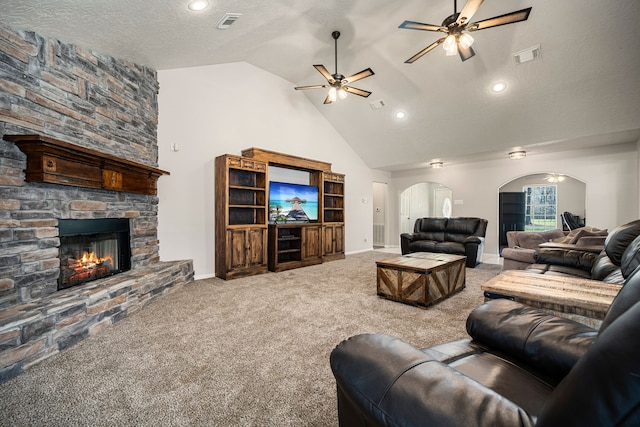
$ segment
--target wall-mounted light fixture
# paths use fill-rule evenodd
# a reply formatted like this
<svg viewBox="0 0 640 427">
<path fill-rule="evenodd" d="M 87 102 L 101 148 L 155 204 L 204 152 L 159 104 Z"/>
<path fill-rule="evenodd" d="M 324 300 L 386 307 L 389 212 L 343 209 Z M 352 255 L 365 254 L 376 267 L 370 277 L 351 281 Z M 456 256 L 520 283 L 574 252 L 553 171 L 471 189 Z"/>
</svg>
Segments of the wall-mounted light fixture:
<svg viewBox="0 0 640 427">
<path fill-rule="evenodd" d="M 430 167 L 435 169 L 444 167 L 443 166 L 443 162 L 439 161 L 434 161 L 430 163 Z"/>
<path fill-rule="evenodd" d="M 526 151 L 522 150 L 517 151 L 509 152 L 509 158 L 513 160 L 517 160 L 526 157 Z"/>
</svg>

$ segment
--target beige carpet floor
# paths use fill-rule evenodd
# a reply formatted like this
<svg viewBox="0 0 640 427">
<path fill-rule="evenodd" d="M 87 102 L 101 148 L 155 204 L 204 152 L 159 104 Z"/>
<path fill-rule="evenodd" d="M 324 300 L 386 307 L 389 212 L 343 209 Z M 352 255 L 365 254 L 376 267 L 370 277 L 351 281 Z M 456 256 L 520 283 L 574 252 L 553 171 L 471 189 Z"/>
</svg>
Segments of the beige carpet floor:
<svg viewBox="0 0 640 427">
<path fill-rule="evenodd" d="M 0 426 L 337 426 L 335 385 L 329 365 L 329 353 L 342 340 L 359 333 L 378 332 L 392 334 L 420 347 L 466 337 L 464 324 L 469 311 L 483 302 L 480 284 L 499 273 L 499 265 L 485 264 L 467 271 L 467 286 L 465 290 L 426 310 L 379 298 L 376 294 L 375 262 L 394 255 L 374 251 L 347 256 L 347 259 L 289 271 L 227 281 L 212 279 L 196 281 L 131 315 L 110 328 L 35 366 L 23 374 L 0 386 Z"/>
</svg>

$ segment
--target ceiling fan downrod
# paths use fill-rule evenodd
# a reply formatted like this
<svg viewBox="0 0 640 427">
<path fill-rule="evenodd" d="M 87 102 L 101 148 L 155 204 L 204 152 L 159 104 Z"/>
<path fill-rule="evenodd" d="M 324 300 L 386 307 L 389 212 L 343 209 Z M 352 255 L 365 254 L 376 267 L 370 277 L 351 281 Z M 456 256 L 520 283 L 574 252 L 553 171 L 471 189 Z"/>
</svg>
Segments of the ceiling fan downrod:
<svg viewBox="0 0 640 427">
<path fill-rule="evenodd" d="M 334 49 L 335 69 L 335 75 L 339 74 L 338 73 L 337 58 L 337 40 L 340 36 L 340 32 L 338 31 L 334 31 L 332 32 L 332 36 L 334 39 Z"/>
</svg>

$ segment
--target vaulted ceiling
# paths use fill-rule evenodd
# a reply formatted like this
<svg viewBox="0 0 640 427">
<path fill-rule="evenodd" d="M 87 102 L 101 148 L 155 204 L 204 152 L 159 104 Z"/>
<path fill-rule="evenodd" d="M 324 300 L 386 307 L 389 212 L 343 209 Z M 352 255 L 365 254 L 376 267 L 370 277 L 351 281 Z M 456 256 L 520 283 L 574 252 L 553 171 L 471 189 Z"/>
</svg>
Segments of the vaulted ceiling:
<svg viewBox="0 0 640 427">
<path fill-rule="evenodd" d="M 601 1 L 597 0 L 485 0 L 471 21 L 477 21 L 532 6 L 528 21 L 474 32 L 476 56 L 462 63 L 458 56 L 447 57 L 440 46 L 410 65 L 403 62 L 442 36 L 438 33 L 398 29 L 404 19 L 439 25 L 454 10 L 453 0 L 322 0 L 209 0 L 209 8 L 197 13 L 187 9 L 188 0 L 1 0 L 0 24 L 29 30 L 160 70 L 243 61 L 291 81 L 293 86 L 323 84 L 325 80 L 311 65 L 323 64 L 334 73 L 334 43 L 330 32 L 339 29 L 338 71 L 347 76 L 370 66 L 376 74 L 353 85 L 373 92 L 369 99 L 351 95 L 345 100 L 324 106 L 325 90 L 302 91 L 334 127 L 371 168 L 393 171 L 422 166 L 437 158 L 447 164 L 502 157 L 519 147 L 530 153 L 640 141 L 640 27 L 636 22 L 640 12 L 638 0 Z M 516 65 L 512 54 L 540 45 L 540 58 Z M 215 28 L 226 12 L 243 14 L 229 29 Z M 496 95 L 489 87 L 500 80 L 508 89 Z M 382 101 L 384 107 L 375 110 L 370 104 Z M 407 113 L 404 119 L 395 118 L 397 110 Z M 466 1 L 459 1 L 458 12 Z"/>
</svg>

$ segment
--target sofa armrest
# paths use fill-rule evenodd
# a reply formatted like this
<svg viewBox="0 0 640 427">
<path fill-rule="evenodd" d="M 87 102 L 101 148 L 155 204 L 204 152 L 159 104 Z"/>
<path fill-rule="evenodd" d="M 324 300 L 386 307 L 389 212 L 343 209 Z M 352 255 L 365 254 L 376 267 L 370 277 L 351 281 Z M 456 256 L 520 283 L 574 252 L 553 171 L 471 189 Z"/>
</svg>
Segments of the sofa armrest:
<svg viewBox="0 0 640 427">
<path fill-rule="evenodd" d="M 497 299 L 489 301 L 473 310 L 467 320 L 467 331 L 474 340 L 486 346 L 515 358 L 559 381 L 567 374 L 578 360 L 592 344 L 597 334 L 596 330 L 585 325 L 565 318 L 553 316 L 542 310 L 531 307 L 506 299 Z"/>
<path fill-rule="evenodd" d="M 411 242 L 415 239 L 417 235 L 414 233 L 403 233 L 400 235 L 401 251 L 402 255 L 404 255 L 410 253 L 408 245 Z"/>
<path fill-rule="evenodd" d="M 531 264 L 535 263 L 535 250 L 531 249 L 521 248 L 503 248 L 501 253 L 502 257 L 506 260 L 508 259 L 526 263 Z"/>
<path fill-rule="evenodd" d="M 469 235 L 471 236 L 468 236 L 464 239 L 463 244 L 480 244 L 483 242 L 484 238 L 477 236 L 473 235 Z"/>
<path fill-rule="evenodd" d="M 535 424 L 522 408 L 475 381 L 459 373 L 454 369 L 433 359 L 418 349 L 396 338 L 381 334 L 367 334 L 353 337 L 339 344 L 331 354 L 330 362 L 337 384 L 340 425 L 359 426 L 380 426 L 423 425 L 445 426 L 478 425 L 493 426 L 497 425 L 530 426 Z"/>
<path fill-rule="evenodd" d="M 485 238 L 473 235 L 472 235 L 465 238 L 463 242 L 465 248 L 466 264 L 467 267 L 473 268 L 482 261 L 482 257 Z"/>
</svg>

